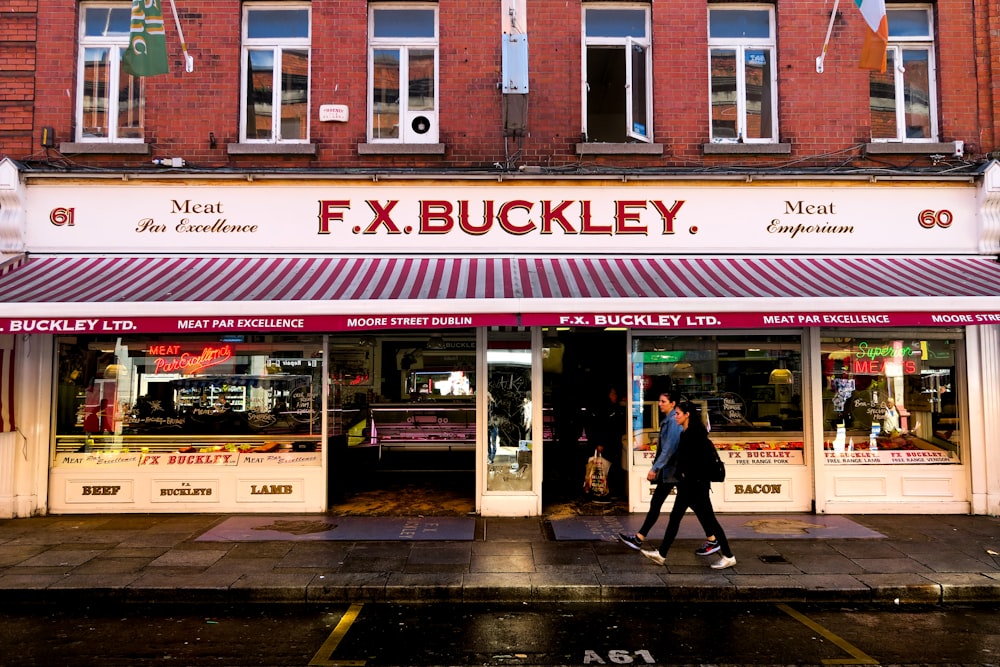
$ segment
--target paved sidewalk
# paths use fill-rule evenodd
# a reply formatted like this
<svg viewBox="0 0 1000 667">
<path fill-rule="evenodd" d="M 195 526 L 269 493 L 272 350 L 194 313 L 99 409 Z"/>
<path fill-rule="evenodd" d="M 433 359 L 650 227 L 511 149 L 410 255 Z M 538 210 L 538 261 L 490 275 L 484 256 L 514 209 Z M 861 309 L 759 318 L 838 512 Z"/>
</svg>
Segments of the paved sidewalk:
<svg viewBox="0 0 1000 667">
<path fill-rule="evenodd" d="M 732 540 L 737 566 L 720 572 L 708 568 L 712 558 L 694 556 L 695 540 L 677 540 L 665 567 L 657 566 L 620 543 L 608 541 L 555 541 L 546 518 L 476 518 L 475 538 L 462 541 L 303 541 L 207 542 L 196 539 L 230 515 L 193 515 L 73 515 L 0 520 L 0 606 L 30 602 L 241 602 L 321 603 L 355 601 L 615 601 L 634 600 L 715 601 L 803 601 L 902 604 L 938 604 L 1000 602 L 1000 518 L 980 516 L 898 515 L 852 515 L 850 519 L 885 536 L 877 539 Z M 661 535 L 663 518 L 651 535 Z"/>
</svg>

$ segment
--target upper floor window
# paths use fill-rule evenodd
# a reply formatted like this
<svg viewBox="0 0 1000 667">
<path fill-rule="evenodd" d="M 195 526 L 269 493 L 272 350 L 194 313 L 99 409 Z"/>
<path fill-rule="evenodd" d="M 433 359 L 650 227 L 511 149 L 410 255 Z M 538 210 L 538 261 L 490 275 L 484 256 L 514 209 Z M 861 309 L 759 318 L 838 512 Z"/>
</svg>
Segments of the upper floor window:
<svg viewBox="0 0 1000 667">
<path fill-rule="evenodd" d="M 927 6 L 887 6 L 889 40 L 885 73 L 875 72 L 870 73 L 870 101 L 872 141 L 937 141 L 938 130 L 937 125 L 935 67 L 932 9 Z"/>
<path fill-rule="evenodd" d="M 141 142 L 144 138 L 144 123 L 145 101 L 143 79 L 127 73 L 122 69 L 122 57 L 128 47 L 131 9 L 131 3 L 84 4 L 81 9 L 76 116 L 76 137 L 77 141 L 110 142 Z"/>
<path fill-rule="evenodd" d="M 651 143 L 653 135 L 652 120 L 650 24 L 648 6 L 612 5 L 592 5 L 584 7 L 584 77 L 584 98 L 583 131 L 587 141 L 602 142 L 623 142 L 631 139 Z"/>
<path fill-rule="evenodd" d="M 438 122 L 438 21 L 436 5 L 402 4 L 373 4 L 370 9 L 369 32 L 369 100 L 368 139 L 372 142 L 410 143 L 417 144 L 437 143 L 439 139 Z"/>
<path fill-rule="evenodd" d="M 729 6 L 713 6 L 709 10 L 710 105 L 711 123 L 711 141 L 718 142 L 772 143 L 777 141 L 777 104 L 775 54 L 774 7 L 749 5 Z"/>
<path fill-rule="evenodd" d="M 309 133 L 310 10 L 307 5 L 253 3 L 244 6 L 242 75 L 241 141 L 274 143 L 307 141 Z"/>
</svg>

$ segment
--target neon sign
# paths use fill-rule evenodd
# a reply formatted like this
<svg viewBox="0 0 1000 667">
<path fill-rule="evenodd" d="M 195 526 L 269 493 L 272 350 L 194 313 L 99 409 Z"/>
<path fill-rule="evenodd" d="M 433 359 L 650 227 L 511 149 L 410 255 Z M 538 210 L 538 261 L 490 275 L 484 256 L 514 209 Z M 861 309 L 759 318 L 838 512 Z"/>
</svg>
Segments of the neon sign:
<svg viewBox="0 0 1000 667">
<path fill-rule="evenodd" d="M 883 345 L 872 344 L 866 341 L 858 341 L 857 351 L 854 355 L 855 359 L 851 365 L 853 374 L 868 375 L 880 375 L 884 373 L 890 375 L 913 374 L 918 373 L 918 365 L 913 359 L 912 347 L 906 346 L 889 344 Z"/>
<path fill-rule="evenodd" d="M 226 345 L 217 346 L 206 346 L 199 355 L 185 353 L 172 357 L 157 357 L 154 362 L 154 373 L 173 373 L 178 372 L 189 375 L 198 373 L 206 368 L 227 362 L 233 357 L 232 345 Z"/>
</svg>

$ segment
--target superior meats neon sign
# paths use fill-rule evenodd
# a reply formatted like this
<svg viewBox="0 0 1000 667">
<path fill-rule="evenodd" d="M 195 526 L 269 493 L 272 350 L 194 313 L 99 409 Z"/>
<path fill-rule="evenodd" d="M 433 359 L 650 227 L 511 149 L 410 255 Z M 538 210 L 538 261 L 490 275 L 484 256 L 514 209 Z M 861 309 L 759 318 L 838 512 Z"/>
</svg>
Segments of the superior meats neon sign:
<svg viewBox="0 0 1000 667">
<path fill-rule="evenodd" d="M 887 370 L 899 371 L 891 374 L 904 374 L 908 375 L 918 373 L 919 367 L 913 357 L 911 346 L 881 345 L 864 341 L 860 341 L 851 364 L 853 373 L 857 375 L 880 375 Z"/>
</svg>

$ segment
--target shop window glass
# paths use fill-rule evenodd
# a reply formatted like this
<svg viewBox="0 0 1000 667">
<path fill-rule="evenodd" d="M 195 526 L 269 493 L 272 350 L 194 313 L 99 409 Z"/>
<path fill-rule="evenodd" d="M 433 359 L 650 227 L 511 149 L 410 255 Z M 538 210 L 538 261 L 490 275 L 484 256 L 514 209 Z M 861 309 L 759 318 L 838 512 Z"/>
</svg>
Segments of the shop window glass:
<svg viewBox="0 0 1000 667">
<path fill-rule="evenodd" d="M 144 83 L 142 78 L 133 76 L 122 69 L 122 58 L 128 46 L 131 8 L 129 3 L 89 4 L 81 6 L 81 17 L 76 116 L 76 137 L 78 141 L 135 143 L 143 140 L 145 104 Z"/>
<path fill-rule="evenodd" d="M 824 447 L 828 462 L 899 463 L 959 463 L 962 438 L 956 390 L 956 340 L 874 335 L 851 337 L 826 337 L 822 338 L 823 410 Z"/>
<path fill-rule="evenodd" d="M 532 487 L 532 384 L 531 379 L 532 361 L 530 332 L 502 333 L 490 333 L 487 350 L 488 388 L 487 443 L 488 475 L 486 487 L 488 491 L 530 491 Z"/>
<path fill-rule="evenodd" d="M 322 374 L 322 357 L 319 346 L 274 340 L 251 344 L 175 336 L 166 338 L 119 338 L 82 337 L 58 343 L 59 367 L 56 430 L 56 452 L 61 461 L 85 463 L 126 454 L 146 455 L 160 452 L 246 454 L 288 454 L 321 451 L 321 411 L 319 385 Z M 321 465 L 318 455 L 310 464 Z"/>
<path fill-rule="evenodd" d="M 632 366 L 633 381 L 632 392 L 633 449 L 642 451 L 655 449 L 659 428 L 658 396 L 662 391 L 671 390 L 698 405 L 717 448 L 724 450 L 773 450 L 790 452 L 787 462 L 802 463 L 803 437 L 801 348 L 798 336 L 742 336 L 638 337 L 633 339 Z"/>
</svg>

